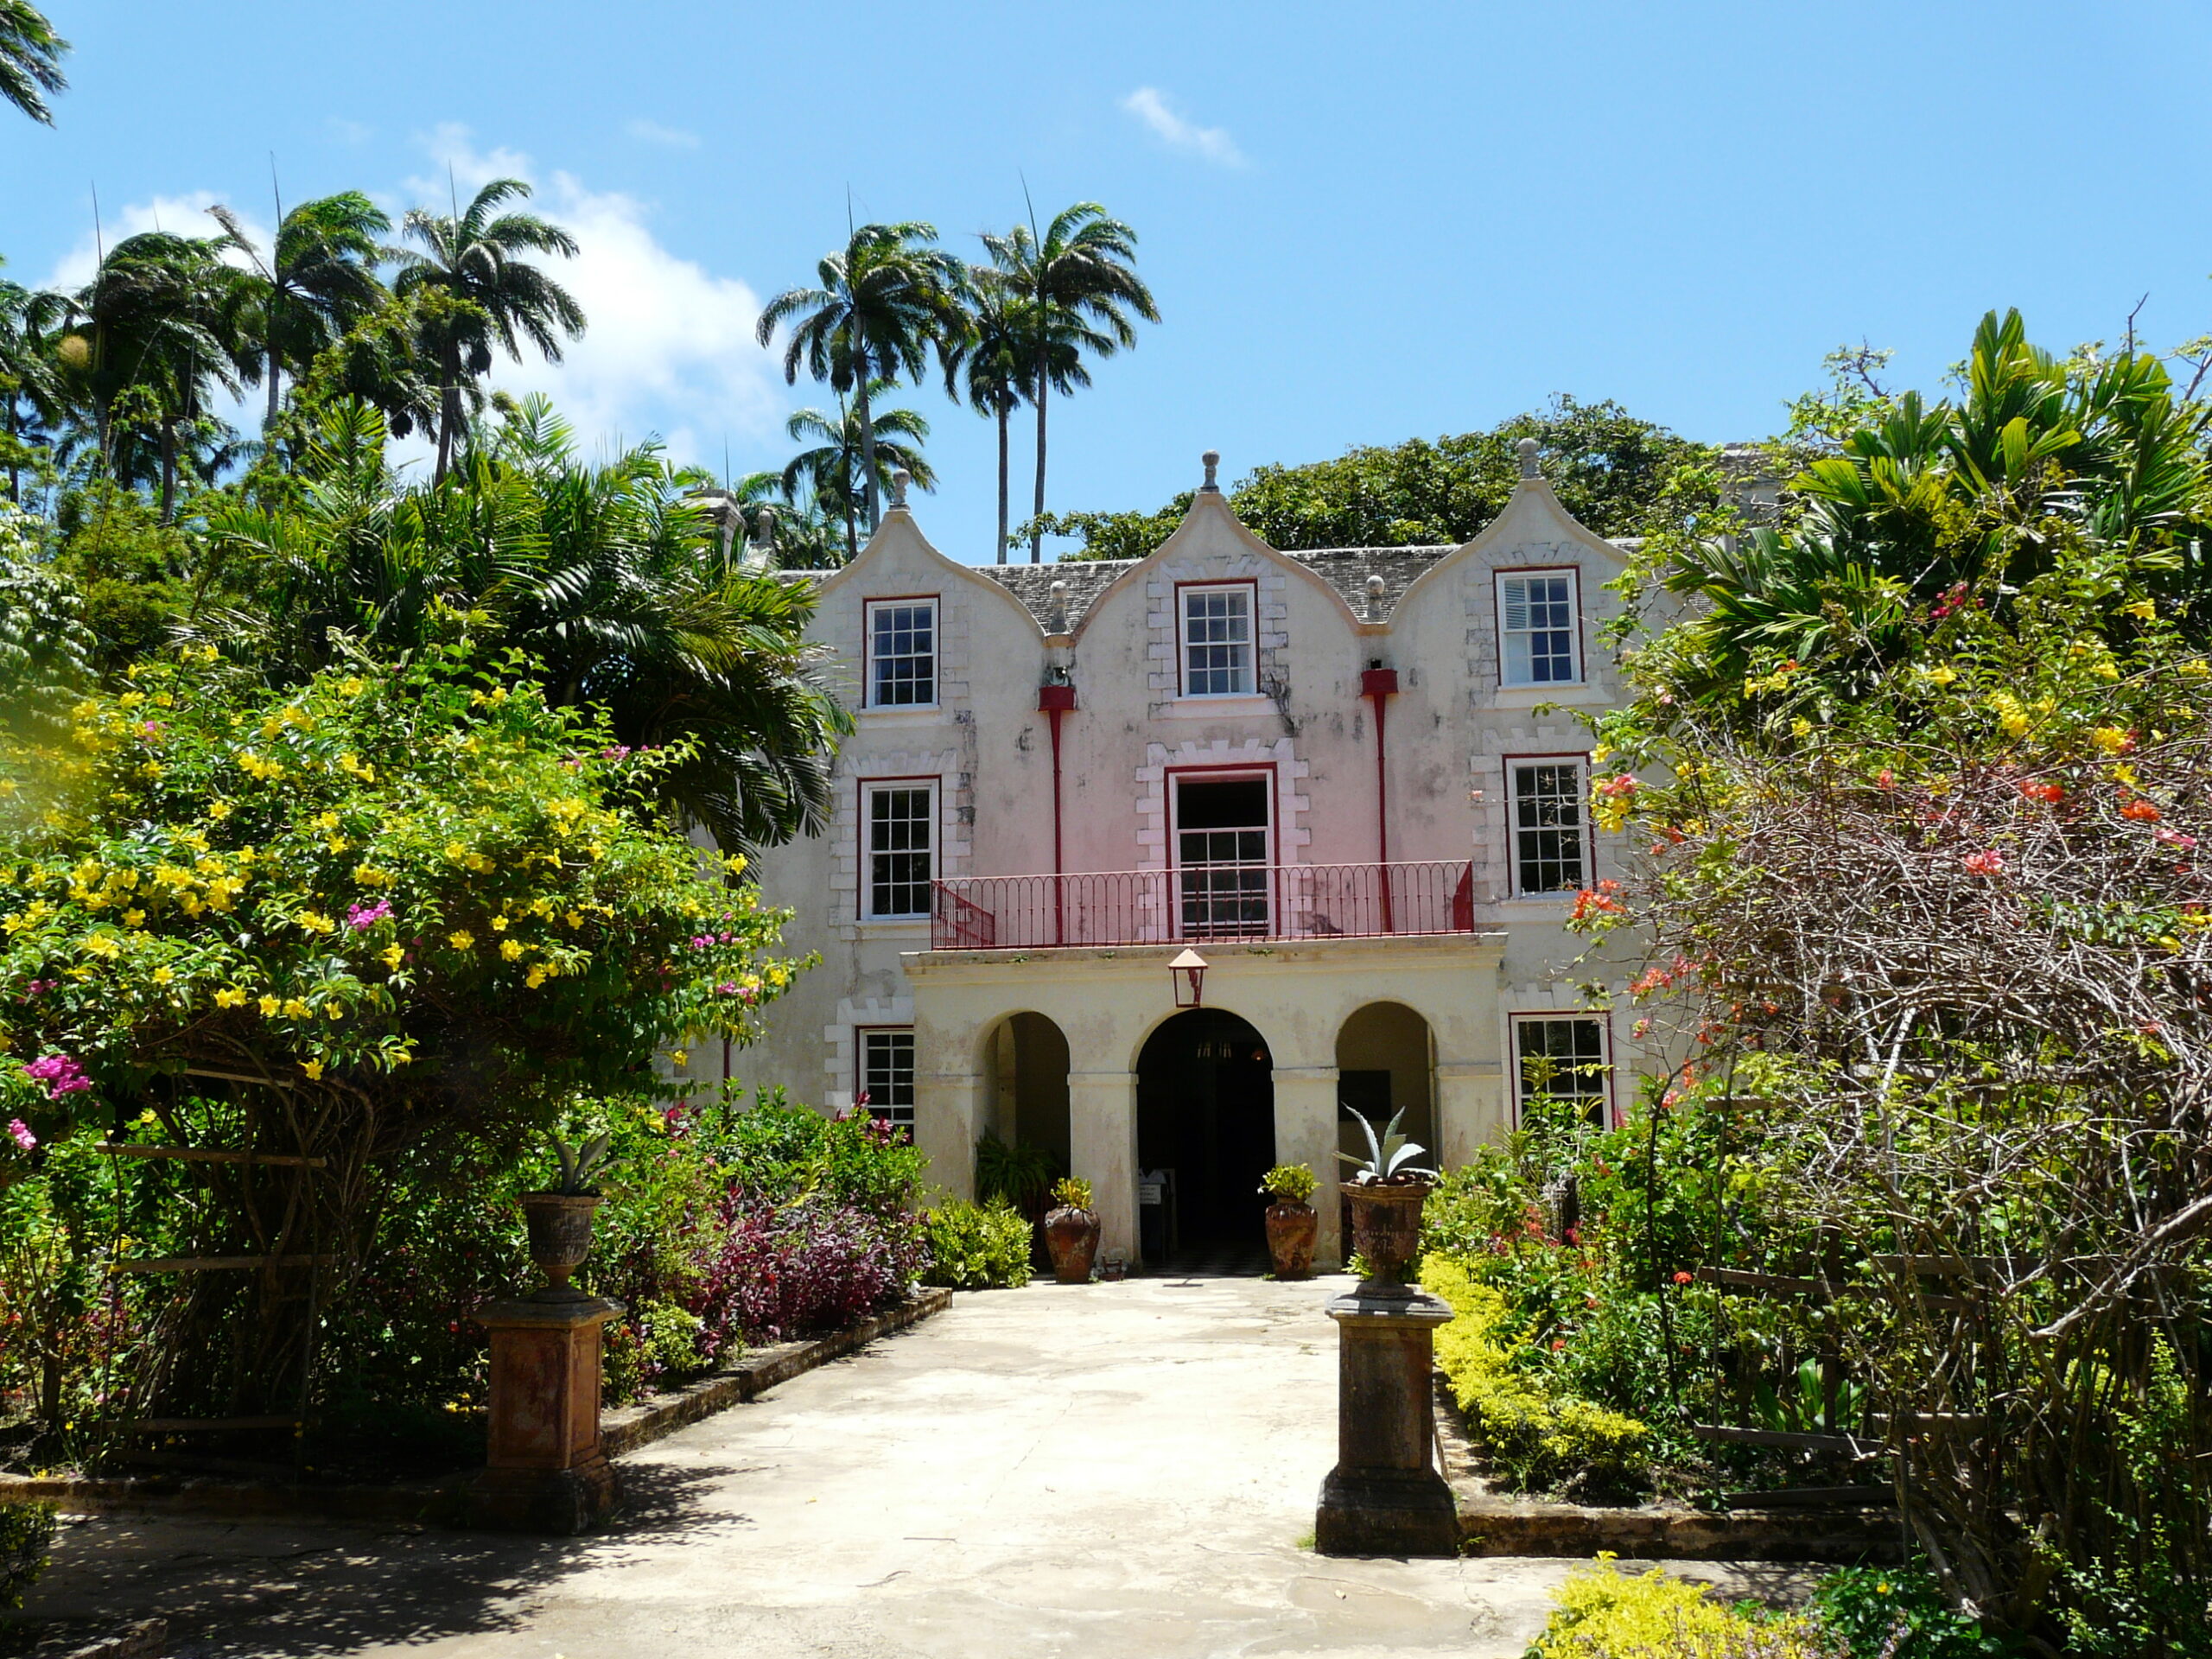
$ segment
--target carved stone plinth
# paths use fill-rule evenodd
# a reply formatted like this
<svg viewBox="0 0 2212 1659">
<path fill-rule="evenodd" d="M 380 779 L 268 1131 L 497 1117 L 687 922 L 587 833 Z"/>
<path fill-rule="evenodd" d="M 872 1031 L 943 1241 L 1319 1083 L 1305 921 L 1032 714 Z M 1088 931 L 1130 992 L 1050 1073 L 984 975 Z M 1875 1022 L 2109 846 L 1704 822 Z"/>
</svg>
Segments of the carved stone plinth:
<svg viewBox="0 0 2212 1659">
<path fill-rule="evenodd" d="M 572 1293 L 540 1292 L 537 1296 L 489 1304 L 474 1317 L 490 1332 L 491 1358 L 487 1465 L 473 1489 L 472 1513 L 478 1525 L 503 1529 L 570 1535 L 588 1531 L 620 1507 L 620 1483 L 600 1444 L 602 1325 L 623 1311 L 619 1303 Z"/>
<path fill-rule="evenodd" d="M 1325 1310 L 1339 1325 L 1339 1455 L 1321 1489 L 1316 1522 L 1316 1548 L 1326 1554 L 1452 1556 L 1458 1553 L 1459 1530 L 1453 1491 L 1435 1468 L 1433 1374 L 1433 1331 L 1453 1317 L 1448 1305 L 1424 1292 L 1369 1282 L 1330 1300 Z"/>
</svg>

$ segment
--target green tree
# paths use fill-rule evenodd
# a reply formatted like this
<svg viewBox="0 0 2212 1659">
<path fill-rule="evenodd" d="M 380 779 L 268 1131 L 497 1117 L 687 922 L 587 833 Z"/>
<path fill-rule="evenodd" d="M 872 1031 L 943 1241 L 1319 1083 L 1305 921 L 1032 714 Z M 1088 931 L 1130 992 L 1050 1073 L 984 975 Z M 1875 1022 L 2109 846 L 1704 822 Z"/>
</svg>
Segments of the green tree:
<svg viewBox="0 0 2212 1659">
<path fill-rule="evenodd" d="M 246 379 L 266 385 L 265 435 L 278 416 L 283 372 L 289 366 L 298 371 L 377 308 L 387 297 L 375 269 L 389 254 L 378 239 L 392 230 L 389 217 L 360 192 L 346 192 L 300 203 L 283 216 L 266 259 L 245 233 L 237 216 L 226 206 L 211 208 L 230 246 L 249 260 L 252 275 L 247 296 L 256 315 L 245 322 L 245 332 L 263 342 L 261 353 L 245 365 Z"/>
<path fill-rule="evenodd" d="M 1020 293 L 1003 270 L 985 266 L 969 270 L 961 296 L 967 319 L 954 356 L 946 363 L 948 391 L 995 423 L 998 449 L 996 563 L 1007 563 L 1009 539 L 1009 432 L 1012 412 L 1026 397 L 1034 368 Z"/>
<path fill-rule="evenodd" d="M 563 340 L 581 336 L 588 320 L 567 289 L 523 256 L 532 253 L 574 257 L 579 246 L 567 231 L 532 213 L 498 212 L 508 201 L 527 200 L 532 188 L 524 181 L 500 178 L 480 188 L 465 210 L 448 217 L 416 207 L 404 216 L 402 232 L 422 247 L 403 251 L 394 290 L 404 298 L 432 288 L 464 304 L 423 314 L 425 353 L 435 365 L 439 397 L 435 478 L 444 478 L 466 423 L 461 385 L 490 372 L 495 342 L 518 362 L 524 338 L 550 362 L 561 361 Z"/>
<path fill-rule="evenodd" d="M 1095 202 L 1077 202 L 1056 215 L 1040 233 L 1021 226 L 1003 235 L 982 238 L 994 263 L 1023 296 L 1032 361 L 1030 391 L 1037 417 L 1033 518 L 1045 514 L 1049 395 L 1056 384 L 1064 392 L 1089 378 L 1069 370 L 1065 358 L 1072 350 L 1079 372 L 1081 352 L 1103 356 L 1135 345 L 1137 337 L 1129 315 L 1156 322 L 1160 315 L 1149 290 L 1133 269 L 1137 234 Z M 1039 561 L 1042 531 L 1032 527 L 1031 563 Z"/>
<path fill-rule="evenodd" d="M 22 473 L 39 459 L 40 440 L 50 438 L 50 426 L 60 417 L 63 387 L 54 351 L 60 327 L 68 315 L 69 302 L 64 295 L 28 289 L 0 278 L 0 463 L 7 469 L 9 502 L 22 505 Z"/>
<path fill-rule="evenodd" d="M 842 518 L 848 560 L 858 554 L 857 514 L 877 489 L 889 489 L 894 470 L 906 469 L 917 486 L 933 490 L 937 478 L 919 449 L 930 432 L 927 421 L 917 411 L 897 407 L 872 412 L 864 425 L 858 408 L 848 408 L 841 397 L 836 417 L 810 408 L 798 410 L 786 421 L 787 434 L 794 442 L 814 444 L 794 456 L 780 473 L 779 480 L 786 500 L 797 501 L 804 491 L 824 513 Z M 894 389 L 888 382 L 878 381 L 873 389 L 879 397 Z"/>
<path fill-rule="evenodd" d="M 852 232 L 846 246 L 824 256 L 817 265 L 817 286 L 787 289 L 768 302 L 758 322 L 758 339 L 765 347 L 782 324 L 794 323 L 782 359 L 787 384 L 795 384 L 800 365 L 853 402 L 863 451 L 860 483 L 870 534 L 880 519 L 871 396 L 878 385 L 920 378 L 930 350 L 957 352 L 966 326 L 958 296 L 963 274 L 958 262 L 936 246 L 936 227 L 921 221 L 863 225 Z"/>
<path fill-rule="evenodd" d="M 41 94 L 63 91 L 68 84 L 60 67 L 60 60 L 70 43 L 58 36 L 43 14 L 28 0 L 0 0 L 0 97 L 37 121 L 52 126 L 54 118 Z"/>
</svg>

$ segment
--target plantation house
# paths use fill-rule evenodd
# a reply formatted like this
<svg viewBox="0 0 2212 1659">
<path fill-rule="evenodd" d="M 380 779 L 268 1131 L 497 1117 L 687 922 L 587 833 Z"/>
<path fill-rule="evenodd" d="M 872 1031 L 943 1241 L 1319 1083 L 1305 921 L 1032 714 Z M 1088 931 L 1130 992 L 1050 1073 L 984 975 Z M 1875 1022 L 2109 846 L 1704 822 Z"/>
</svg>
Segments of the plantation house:
<svg viewBox="0 0 2212 1659">
<path fill-rule="evenodd" d="M 1347 1112 L 1404 1113 L 1410 1134 L 1449 1164 L 1512 1122 L 1525 1092 L 1542 1083 L 1604 1113 L 1646 1058 L 1619 1014 L 1587 1009 L 1565 976 L 1584 946 L 1565 926 L 1576 893 L 1606 874 L 1610 849 L 1588 821 L 1588 735 L 1567 709 L 1604 708 L 1620 696 L 1597 632 L 1618 603 L 1606 589 L 1624 556 L 1565 512 L 1523 445 L 1520 484 L 1497 520 L 1466 545 L 1276 552 L 1243 527 L 1214 481 L 1215 457 L 1184 524 L 1146 560 L 1005 567 L 961 565 L 934 550 L 902 503 L 849 567 L 822 574 L 814 635 L 833 650 L 858 728 L 840 755 L 830 830 L 763 856 L 766 891 L 798 911 L 788 942 L 823 958 L 772 1010 L 760 1046 L 693 1065 L 873 1109 L 911 1127 L 938 1184 L 969 1192 L 980 1137 L 1043 1147 L 1094 1187 L 1107 1252 L 1158 1262 L 1171 1249 L 1258 1240 L 1258 1177 L 1272 1161 L 1304 1161 L 1331 1179 L 1336 1150 L 1360 1140 Z M 1324 1204 L 1320 1260 L 1340 1257 L 1338 1206 Z"/>
</svg>

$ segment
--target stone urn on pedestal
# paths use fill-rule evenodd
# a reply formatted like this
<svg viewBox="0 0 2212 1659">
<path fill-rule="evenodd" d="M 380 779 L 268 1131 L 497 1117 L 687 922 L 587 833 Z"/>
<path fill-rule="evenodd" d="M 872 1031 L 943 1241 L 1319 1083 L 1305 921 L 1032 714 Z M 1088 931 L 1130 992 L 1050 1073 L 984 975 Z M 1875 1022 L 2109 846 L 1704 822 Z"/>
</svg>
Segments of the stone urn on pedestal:
<svg viewBox="0 0 2212 1659">
<path fill-rule="evenodd" d="M 1310 1201 L 1319 1184 L 1313 1171 L 1304 1164 L 1274 1166 L 1263 1178 L 1260 1192 L 1272 1200 L 1264 1212 L 1264 1226 L 1274 1276 L 1286 1281 L 1312 1278 L 1313 1256 L 1318 1236 L 1318 1214 Z"/>
<path fill-rule="evenodd" d="M 1453 1317 L 1447 1304 L 1404 1282 L 1406 1271 L 1419 1252 L 1421 1210 L 1433 1183 L 1433 1173 L 1410 1165 L 1423 1150 L 1398 1134 L 1395 1116 L 1381 1136 L 1362 1118 L 1371 1155 L 1363 1160 L 1338 1154 L 1357 1167 L 1342 1188 L 1353 1212 L 1354 1243 L 1366 1275 L 1353 1290 L 1331 1299 L 1325 1310 L 1340 1327 L 1338 1460 L 1324 1482 L 1317 1511 L 1316 1548 L 1323 1554 L 1455 1556 L 1459 1542 L 1456 1500 L 1434 1464 L 1433 1332 Z"/>
<path fill-rule="evenodd" d="M 1092 1191 L 1089 1182 L 1071 1177 L 1057 1182 L 1052 1192 L 1057 1205 L 1044 1216 L 1043 1229 L 1058 1284 L 1084 1284 L 1090 1281 L 1101 1237 L 1101 1224 L 1090 1207 Z"/>
<path fill-rule="evenodd" d="M 620 1506 L 620 1483 L 601 1446 L 602 1325 L 623 1312 L 620 1304 L 586 1294 L 569 1281 L 590 1250 L 594 1212 L 604 1200 L 590 1183 L 606 1160 L 607 1138 L 600 1135 L 578 1151 L 556 1141 L 563 1176 L 556 1189 L 522 1195 L 532 1260 L 547 1277 L 546 1287 L 527 1296 L 493 1302 L 474 1316 L 491 1336 L 486 1467 L 472 1489 L 472 1515 L 480 1526 L 564 1535 L 588 1531 Z"/>
</svg>

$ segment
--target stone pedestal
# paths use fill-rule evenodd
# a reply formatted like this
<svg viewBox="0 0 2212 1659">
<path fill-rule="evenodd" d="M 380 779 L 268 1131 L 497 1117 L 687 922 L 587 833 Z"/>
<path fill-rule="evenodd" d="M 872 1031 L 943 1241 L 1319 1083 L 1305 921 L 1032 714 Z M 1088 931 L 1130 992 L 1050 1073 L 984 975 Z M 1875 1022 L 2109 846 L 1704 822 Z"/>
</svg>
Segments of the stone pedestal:
<svg viewBox="0 0 2212 1659">
<path fill-rule="evenodd" d="M 1453 1317 L 1446 1303 L 1415 1289 L 1364 1283 L 1326 1304 L 1340 1334 L 1338 1462 L 1322 1485 L 1316 1522 L 1316 1548 L 1322 1554 L 1452 1556 L 1459 1553 L 1459 1530 L 1453 1491 L 1435 1468 L 1433 1375 L 1433 1331 Z"/>
<path fill-rule="evenodd" d="M 472 1514 L 478 1525 L 504 1529 L 571 1535 L 589 1530 L 620 1507 L 619 1482 L 601 1446 L 601 1326 L 623 1311 L 620 1304 L 574 1293 L 541 1292 L 536 1296 L 488 1304 L 474 1316 L 490 1333 L 490 1389 L 487 1466 L 473 1488 Z"/>
</svg>

